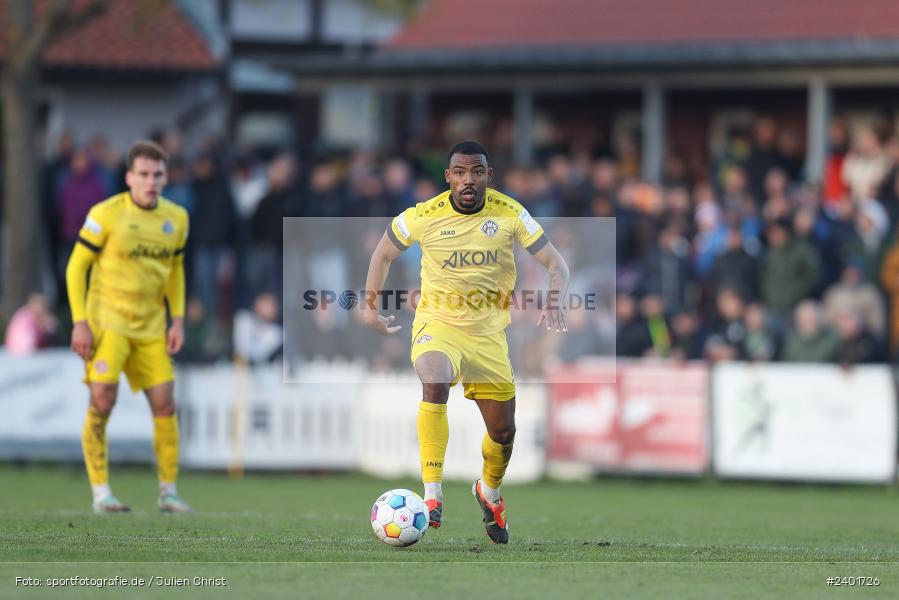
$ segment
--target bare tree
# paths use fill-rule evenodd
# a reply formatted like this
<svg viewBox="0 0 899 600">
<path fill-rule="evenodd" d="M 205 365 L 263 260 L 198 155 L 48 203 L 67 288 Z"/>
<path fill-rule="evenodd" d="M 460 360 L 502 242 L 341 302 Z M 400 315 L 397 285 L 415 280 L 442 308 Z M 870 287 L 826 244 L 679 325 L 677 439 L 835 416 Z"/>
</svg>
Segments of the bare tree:
<svg viewBox="0 0 899 600">
<path fill-rule="evenodd" d="M 5 58 L 0 77 L 0 96 L 2 100 L 4 176 L 4 214 L 2 299 L 0 303 L 0 317 L 7 319 L 26 299 L 28 294 L 38 289 L 40 278 L 40 258 L 43 250 L 40 236 L 38 187 L 36 177 L 38 162 L 35 140 L 35 97 L 40 75 L 41 59 L 45 49 L 62 36 L 80 28 L 106 11 L 108 0 L 94 0 L 77 11 L 73 10 L 73 0 L 54 0 L 42 11 L 33 0 L 6 0 L 7 11 L 5 28 L 6 46 Z"/>
</svg>

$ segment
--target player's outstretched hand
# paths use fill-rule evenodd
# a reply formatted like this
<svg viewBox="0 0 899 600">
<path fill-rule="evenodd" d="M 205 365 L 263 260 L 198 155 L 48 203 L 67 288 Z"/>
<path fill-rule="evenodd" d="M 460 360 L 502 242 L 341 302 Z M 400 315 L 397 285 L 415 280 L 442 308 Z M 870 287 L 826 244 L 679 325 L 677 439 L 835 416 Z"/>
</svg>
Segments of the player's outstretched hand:
<svg viewBox="0 0 899 600">
<path fill-rule="evenodd" d="M 183 318 L 173 318 L 172 324 L 168 331 L 167 340 L 167 353 L 172 356 L 178 353 L 183 346 L 185 337 L 183 323 Z"/>
<path fill-rule="evenodd" d="M 403 327 L 398 325 L 391 326 L 390 324 L 395 320 L 395 316 L 391 315 L 386 317 L 378 314 L 372 310 L 368 310 L 363 313 L 363 321 L 365 325 L 383 335 L 393 335 Z"/>
<path fill-rule="evenodd" d="M 86 321 L 76 321 L 73 326 L 71 345 L 71 349 L 84 360 L 89 360 L 91 356 L 93 341 L 92 333 Z"/>
<path fill-rule="evenodd" d="M 567 325 L 565 321 L 563 309 L 559 308 L 545 308 L 541 313 L 540 317 L 536 325 L 539 327 L 544 324 L 547 331 L 561 333 L 568 333 Z"/>
</svg>

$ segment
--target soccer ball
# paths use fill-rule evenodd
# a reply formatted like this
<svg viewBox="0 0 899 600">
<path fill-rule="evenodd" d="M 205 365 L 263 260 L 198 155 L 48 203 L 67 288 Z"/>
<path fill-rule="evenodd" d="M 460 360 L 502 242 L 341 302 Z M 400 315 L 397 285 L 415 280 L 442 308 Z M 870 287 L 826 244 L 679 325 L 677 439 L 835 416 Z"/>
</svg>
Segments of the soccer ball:
<svg viewBox="0 0 899 600">
<path fill-rule="evenodd" d="M 371 524 L 377 538 L 386 544 L 398 547 L 406 547 L 414 544 L 422 538 L 428 527 L 428 510 L 424 502 L 418 494 L 406 489 L 395 489 L 386 492 L 379 496 L 372 507 L 371 514 Z"/>
</svg>

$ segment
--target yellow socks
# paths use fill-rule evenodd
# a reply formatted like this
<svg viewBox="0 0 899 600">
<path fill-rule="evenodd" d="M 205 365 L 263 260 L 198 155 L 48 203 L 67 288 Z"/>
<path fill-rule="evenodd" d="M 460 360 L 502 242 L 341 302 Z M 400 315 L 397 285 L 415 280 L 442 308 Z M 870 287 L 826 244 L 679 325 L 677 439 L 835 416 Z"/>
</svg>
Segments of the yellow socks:
<svg viewBox="0 0 899 600">
<path fill-rule="evenodd" d="M 422 471 L 422 479 L 425 484 L 438 482 L 442 481 L 443 466 L 445 457 L 449 434 L 446 404 L 436 404 L 421 401 L 418 416 L 418 433 Z"/>
<path fill-rule="evenodd" d="M 491 439 L 488 433 L 485 433 L 482 443 L 482 454 L 484 461 L 482 475 L 482 483 L 495 490 L 499 488 L 501 484 L 512 454 L 513 444 L 502 445 L 495 442 Z"/>
<path fill-rule="evenodd" d="M 177 417 L 174 415 L 166 417 L 154 417 L 154 436 L 153 447 L 156 456 L 161 493 L 175 493 L 175 483 L 178 473 L 179 447 L 179 433 Z"/>
<path fill-rule="evenodd" d="M 109 495 L 108 478 L 108 451 L 106 431 L 106 425 L 110 416 L 97 413 L 92 406 L 89 406 L 82 434 L 82 448 L 88 477 L 95 497 Z"/>
</svg>

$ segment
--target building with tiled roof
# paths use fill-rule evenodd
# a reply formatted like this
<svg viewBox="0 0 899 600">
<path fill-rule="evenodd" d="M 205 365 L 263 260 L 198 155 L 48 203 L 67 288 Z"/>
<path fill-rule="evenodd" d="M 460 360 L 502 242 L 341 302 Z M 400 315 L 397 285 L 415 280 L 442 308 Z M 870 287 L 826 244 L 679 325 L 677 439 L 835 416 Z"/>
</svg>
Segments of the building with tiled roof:
<svg viewBox="0 0 899 600">
<path fill-rule="evenodd" d="M 214 39 L 204 33 L 199 19 L 187 9 L 191 3 L 172 2 L 159 4 L 159 8 L 140 12 L 137 2 L 109 2 L 104 12 L 80 28 L 64 35 L 44 50 L 38 100 L 42 122 L 51 144 L 64 131 L 70 131 L 80 142 L 101 133 L 117 148 L 124 149 L 135 139 L 146 136 L 151 129 L 176 126 L 215 133 L 224 131 L 226 120 L 225 108 L 220 99 L 220 77 L 225 58 Z M 0 30 L 5 31 L 7 0 L 0 0 Z M 0 36 L 0 64 L 4 60 L 7 49 L 4 36 Z M 75 10 L 82 10 L 82 3 L 75 3 Z M 45 5 L 35 4 L 38 11 Z"/>
<path fill-rule="evenodd" d="M 512 120 L 515 133 L 515 158 L 527 163 L 538 145 L 540 120 L 569 120 L 570 129 L 584 126 L 570 121 L 573 114 L 610 138 L 627 129 L 641 140 L 643 177 L 658 178 L 666 150 L 673 145 L 702 164 L 729 130 L 749 127 L 754 116 L 769 114 L 803 140 L 807 179 L 819 180 L 823 165 L 828 117 L 838 110 L 859 121 L 883 115 L 888 121 L 898 116 L 885 91 L 899 89 L 899 3 L 892 0 L 839 1 L 801 0 L 507 0 L 427 0 L 398 33 L 372 52 L 330 57 L 294 56 L 281 65 L 293 70 L 302 89 L 326 90 L 349 85 L 364 87 L 387 107 L 387 114 L 401 113 L 417 120 L 404 129 L 413 132 L 435 118 L 446 124 L 455 110 L 465 113 L 467 120 Z"/>
<path fill-rule="evenodd" d="M 160 10 L 143 14 L 138 11 L 137 2 L 110 2 L 105 12 L 81 28 L 66 35 L 51 45 L 44 53 L 43 62 L 47 68 L 63 68 L 160 71 L 216 71 L 221 64 L 209 44 L 188 15 L 174 2 L 161 5 Z M 6 1 L 0 1 L 0 26 L 6 21 Z M 0 35 L 0 62 L 4 59 L 6 48 L 5 38 Z"/>
</svg>

